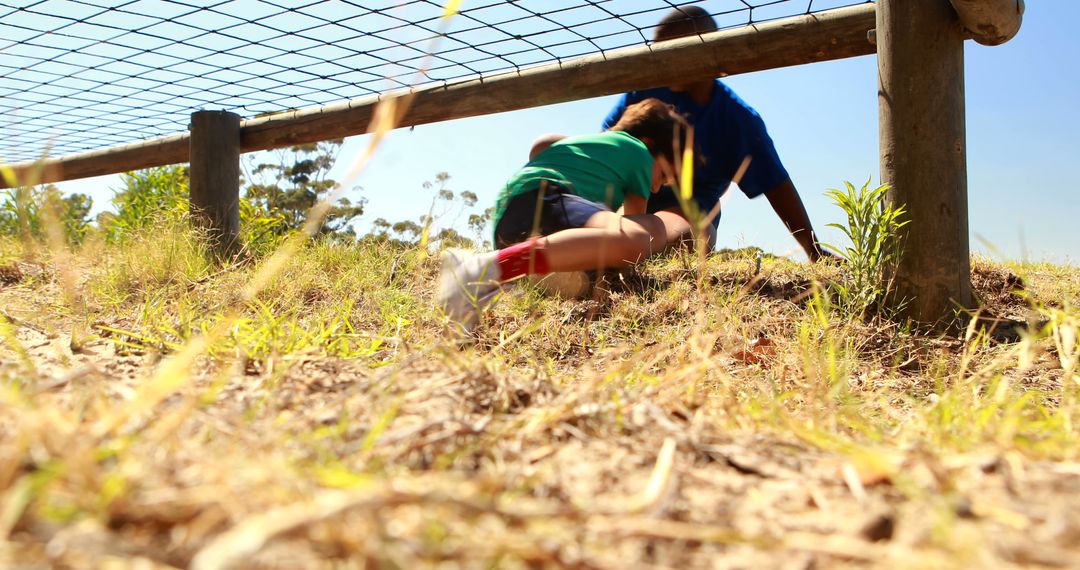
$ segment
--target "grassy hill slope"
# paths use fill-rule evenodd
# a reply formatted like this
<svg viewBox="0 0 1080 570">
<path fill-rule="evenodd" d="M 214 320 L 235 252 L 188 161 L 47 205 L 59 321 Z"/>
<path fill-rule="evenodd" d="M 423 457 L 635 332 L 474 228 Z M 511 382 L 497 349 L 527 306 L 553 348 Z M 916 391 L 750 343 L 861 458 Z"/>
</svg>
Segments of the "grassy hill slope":
<svg viewBox="0 0 1080 570">
<path fill-rule="evenodd" d="M 691 254 L 656 260 L 633 272 L 606 275 L 584 300 L 559 299 L 523 282 L 502 295 L 468 346 L 452 341 L 432 303 L 438 261 L 423 250 L 371 240 L 359 246 L 308 244 L 289 257 L 218 267 L 205 261 L 195 241 L 178 229 L 158 227 L 121 247 L 89 243 L 71 257 L 0 241 L 0 564 L 9 567 L 133 568 L 558 567 L 592 568 L 839 567 L 1065 567 L 1080 559 L 1080 344 L 1080 272 L 1074 266 L 975 264 L 975 286 L 985 305 L 983 324 L 952 334 L 920 332 L 884 319 L 857 319 L 838 306 L 827 284 L 843 279 L 843 267 L 800 265 L 747 251 L 713 255 L 702 263 Z"/>
</svg>

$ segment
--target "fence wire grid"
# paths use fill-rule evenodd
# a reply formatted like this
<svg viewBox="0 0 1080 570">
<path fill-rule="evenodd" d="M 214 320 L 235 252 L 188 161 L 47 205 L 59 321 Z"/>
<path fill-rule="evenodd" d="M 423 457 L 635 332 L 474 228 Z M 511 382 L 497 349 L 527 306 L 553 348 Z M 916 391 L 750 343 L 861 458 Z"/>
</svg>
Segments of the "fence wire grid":
<svg viewBox="0 0 1080 570">
<path fill-rule="evenodd" d="M 0 161 L 14 163 L 73 154 L 186 131 L 191 113 L 198 110 L 229 110 L 247 118 L 286 110 L 313 107 L 392 90 L 458 82 L 647 43 L 657 22 L 672 8 L 696 4 L 711 13 L 722 29 L 864 3 L 860 0 L 723 0 L 684 2 L 665 0 L 464 0 L 457 15 L 443 23 L 444 0 L 0 0 Z"/>
</svg>

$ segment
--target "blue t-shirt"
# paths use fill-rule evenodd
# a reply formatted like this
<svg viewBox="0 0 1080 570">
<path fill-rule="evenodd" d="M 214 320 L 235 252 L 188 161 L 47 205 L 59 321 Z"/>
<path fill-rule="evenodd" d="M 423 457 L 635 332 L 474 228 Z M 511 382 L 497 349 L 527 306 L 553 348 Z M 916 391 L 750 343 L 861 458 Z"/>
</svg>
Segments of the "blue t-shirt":
<svg viewBox="0 0 1080 570">
<path fill-rule="evenodd" d="M 709 211 L 724 193 L 745 157 L 750 156 L 752 160 L 738 187 L 750 198 L 757 197 L 789 179 L 789 175 L 780 160 L 763 122 L 757 112 L 720 81 L 716 80 L 711 100 L 703 107 L 685 93 L 674 92 L 665 87 L 631 92 L 623 95 L 602 125 L 606 130 L 616 123 L 628 106 L 648 98 L 656 98 L 674 106 L 694 127 L 695 143 L 701 158 L 694 172 L 694 199 L 705 212 Z"/>
</svg>

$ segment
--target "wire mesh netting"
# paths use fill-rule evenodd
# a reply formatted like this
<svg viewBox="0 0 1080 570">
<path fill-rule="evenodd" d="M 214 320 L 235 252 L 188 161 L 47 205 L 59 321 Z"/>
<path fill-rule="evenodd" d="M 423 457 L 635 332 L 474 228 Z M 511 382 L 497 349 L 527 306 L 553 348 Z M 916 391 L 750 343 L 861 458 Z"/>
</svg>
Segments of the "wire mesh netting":
<svg viewBox="0 0 1080 570">
<path fill-rule="evenodd" d="M 246 118 L 292 109 L 312 107 L 387 91 L 467 80 L 647 43 L 658 20 L 672 8 L 696 4 L 712 14 L 722 29 L 858 4 L 867 0 L 723 0 L 684 2 L 668 0 L 465 0 L 458 15 L 445 21 L 443 0 L 0 0 L 0 161 L 17 162 L 76 153 L 186 131 L 190 113 L 199 110 L 230 110 Z"/>
</svg>

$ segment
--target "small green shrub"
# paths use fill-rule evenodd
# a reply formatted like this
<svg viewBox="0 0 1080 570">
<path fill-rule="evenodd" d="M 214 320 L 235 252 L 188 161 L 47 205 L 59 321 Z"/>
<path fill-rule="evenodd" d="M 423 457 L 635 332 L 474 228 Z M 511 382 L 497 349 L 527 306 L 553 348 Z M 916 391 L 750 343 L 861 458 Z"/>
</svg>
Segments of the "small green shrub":
<svg viewBox="0 0 1080 570">
<path fill-rule="evenodd" d="M 180 164 L 136 171 L 123 174 L 121 179 L 123 187 L 116 191 L 112 202 L 117 212 L 102 216 L 102 223 L 108 240 L 113 243 L 135 236 L 141 236 L 143 229 L 162 225 L 174 226 L 177 222 L 186 221 L 190 210 L 188 169 Z M 241 238 L 248 251 L 258 256 L 265 255 L 278 247 L 285 236 L 292 230 L 284 213 L 269 207 L 257 200 L 242 197 L 240 204 Z"/>
<path fill-rule="evenodd" d="M 83 194 L 72 194 L 64 197 L 55 186 L 50 184 L 38 186 L 24 186 L 4 190 L 0 197 L 0 235 L 17 236 L 23 239 L 44 240 L 48 227 L 50 217 L 60 224 L 64 235 L 69 244 L 79 244 L 86 236 L 90 228 L 89 215 L 93 202 L 91 198 Z"/>
<path fill-rule="evenodd" d="M 111 242 L 119 241 L 143 228 L 149 227 L 163 221 L 175 221 L 185 216 L 189 209 L 189 186 L 188 169 L 181 165 L 171 165 L 126 173 L 121 175 L 122 188 L 116 190 L 112 200 L 116 213 L 103 218 L 107 239 Z"/>
<path fill-rule="evenodd" d="M 240 202 L 241 240 L 245 248 L 257 257 L 267 255 L 275 250 L 289 234 L 290 230 L 286 216 L 282 212 L 268 208 L 243 197 Z"/>
<path fill-rule="evenodd" d="M 899 230 L 910 222 L 902 219 L 906 211 L 904 206 L 894 207 L 887 203 L 886 196 L 889 185 L 882 185 L 871 190 L 869 180 L 858 190 L 854 185 L 845 181 L 845 190 L 829 189 L 826 194 L 844 211 L 847 217 L 846 224 L 831 223 L 827 225 L 841 230 L 851 242 L 850 246 L 842 248 L 829 244 L 821 244 L 846 259 L 844 278 L 836 285 L 841 306 L 853 314 L 864 316 L 869 310 L 880 311 L 890 287 L 893 272 L 902 252 Z"/>
</svg>

